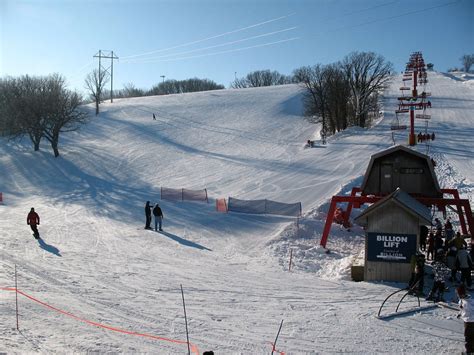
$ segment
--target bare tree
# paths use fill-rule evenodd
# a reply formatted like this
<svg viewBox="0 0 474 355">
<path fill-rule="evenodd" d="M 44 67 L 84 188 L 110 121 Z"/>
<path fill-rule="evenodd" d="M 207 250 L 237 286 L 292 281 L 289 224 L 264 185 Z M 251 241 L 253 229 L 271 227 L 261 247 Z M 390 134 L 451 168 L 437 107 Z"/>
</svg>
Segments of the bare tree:
<svg viewBox="0 0 474 355">
<path fill-rule="evenodd" d="M 16 136 L 21 135 L 21 131 L 17 117 L 21 115 L 17 108 L 24 109 L 24 106 L 18 104 L 19 100 L 18 89 L 18 84 L 16 79 L 9 77 L 0 79 L 0 135 L 5 136 Z"/>
<path fill-rule="evenodd" d="M 123 90 L 121 91 L 122 97 L 137 97 L 144 96 L 144 90 L 136 88 L 134 84 L 132 83 L 127 83 L 129 84 L 125 84 Z"/>
<path fill-rule="evenodd" d="M 0 111 L 0 120 L 9 127 L 7 133 L 13 138 L 20 138 L 27 134 L 33 144 L 35 151 L 39 150 L 41 138 L 45 138 L 50 142 L 56 158 L 59 154 L 58 146 L 60 133 L 77 129 L 86 119 L 86 113 L 78 109 L 82 102 L 79 93 L 67 90 L 64 77 L 56 74 L 45 77 L 31 77 L 27 75 L 19 78 L 11 78 L 4 80 L 0 83 L 0 100 L 5 104 Z"/>
<path fill-rule="evenodd" d="M 86 89 L 88 89 L 90 97 L 95 103 L 96 107 L 96 115 L 100 114 L 99 113 L 99 106 L 102 100 L 103 100 L 102 95 L 103 90 L 105 86 L 108 82 L 110 78 L 110 76 L 107 72 L 103 71 L 99 71 L 97 68 L 90 73 L 87 76 L 85 80 Z"/>
<path fill-rule="evenodd" d="M 11 139 L 18 138 L 28 135 L 36 152 L 40 149 L 40 143 L 43 136 L 44 121 L 39 115 L 45 102 L 38 98 L 43 88 L 41 79 L 32 77 L 26 75 L 19 78 L 9 78 L 2 80 L 1 95 L 3 103 L 0 112 L 2 119 L 5 134 L 9 135 Z"/>
<path fill-rule="evenodd" d="M 350 98 L 350 91 L 347 79 L 339 63 L 324 66 L 319 64 L 311 67 L 308 66 L 297 69 L 293 72 L 294 80 L 305 86 L 306 90 L 304 98 L 305 115 L 310 117 L 310 120 L 314 122 L 322 122 L 322 128 L 321 135 L 324 145 L 326 135 L 345 129 L 348 125 L 349 108 L 347 104 Z"/>
<path fill-rule="evenodd" d="M 240 79 L 236 79 L 231 85 L 232 88 L 238 88 L 259 87 L 279 85 L 288 84 L 292 82 L 292 77 L 284 75 L 276 71 L 264 70 L 259 70 L 247 74 L 245 78 Z"/>
<path fill-rule="evenodd" d="M 70 91 L 66 89 L 65 80 L 62 76 L 56 75 L 51 75 L 46 80 L 46 95 L 45 100 L 47 103 L 47 109 L 45 113 L 46 117 L 46 123 L 43 131 L 45 137 L 51 144 L 55 157 L 59 156 L 59 151 L 58 147 L 60 134 L 62 132 L 68 132 L 77 130 L 81 125 L 85 123 L 87 119 L 87 115 L 85 111 L 80 110 L 79 106 L 82 104 L 82 97 L 76 92 Z"/>
<path fill-rule="evenodd" d="M 333 134 L 347 128 L 351 123 L 349 122 L 350 112 L 350 107 L 347 102 L 350 102 L 351 93 L 347 78 L 341 67 L 340 63 L 335 63 L 324 67 L 325 80 L 326 102 L 328 120 L 326 131 Z"/>
<path fill-rule="evenodd" d="M 249 87 L 249 86 L 248 82 L 246 78 L 236 78 L 230 85 L 231 88 L 237 89 L 241 88 L 245 88 Z"/>
<path fill-rule="evenodd" d="M 470 54 L 472 55 L 463 55 L 460 59 L 461 61 L 465 72 L 469 72 L 472 65 L 474 65 L 474 54 Z"/>
<path fill-rule="evenodd" d="M 293 73 L 296 81 L 304 86 L 307 90 L 304 96 L 305 115 L 309 117 L 311 121 L 319 122 L 320 118 L 324 122 L 327 115 L 326 94 L 327 96 L 326 87 L 326 79 L 323 67 L 319 64 L 314 66 L 307 66 L 296 69 Z"/>
<path fill-rule="evenodd" d="M 167 80 L 152 87 L 152 89 L 146 95 L 162 95 L 183 93 L 190 92 L 196 92 L 205 91 L 225 89 L 223 85 L 216 84 L 214 81 L 208 79 L 192 78 L 191 79 L 181 80 Z"/>
<path fill-rule="evenodd" d="M 345 57 L 342 64 L 351 90 L 351 104 L 353 105 L 354 119 L 357 125 L 361 127 L 366 127 L 366 123 L 370 107 L 372 96 L 378 94 L 385 86 L 390 79 L 392 73 L 393 67 L 391 63 L 386 61 L 383 56 L 370 52 L 354 52 Z"/>
</svg>

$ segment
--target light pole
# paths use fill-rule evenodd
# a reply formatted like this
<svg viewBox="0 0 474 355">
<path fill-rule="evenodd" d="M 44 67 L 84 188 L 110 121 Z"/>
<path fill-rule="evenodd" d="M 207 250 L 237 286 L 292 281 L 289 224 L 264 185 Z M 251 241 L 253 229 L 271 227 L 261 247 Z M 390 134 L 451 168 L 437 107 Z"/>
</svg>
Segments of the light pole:
<svg viewBox="0 0 474 355">
<path fill-rule="evenodd" d="M 235 79 L 236 81 L 237 77 L 236 74 L 237 74 L 236 70 L 234 73 Z"/>
<path fill-rule="evenodd" d="M 164 82 L 165 75 L 162 75 L 160 76 L 162 79 L 163 84 Z"/>
</svg>

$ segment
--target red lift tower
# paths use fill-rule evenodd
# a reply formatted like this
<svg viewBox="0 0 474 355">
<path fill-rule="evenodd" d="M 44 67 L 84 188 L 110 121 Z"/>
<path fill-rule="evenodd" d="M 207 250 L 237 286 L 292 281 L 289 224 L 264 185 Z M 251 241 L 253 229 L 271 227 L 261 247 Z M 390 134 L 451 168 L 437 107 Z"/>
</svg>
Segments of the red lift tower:
<svg viewBox="0 0 474 355">
<path fill-rule="evenodd" d="M 417 85 L 425 84 L 428 82 L 426 69 L 423 57 L 421 52 L 414 52 L 411 55 L 403 76 L 404 85 L 400 89 L 403 95 L 398 98 L 399 102 L 398 109 L 395 114 L 406 113 L 410 113 L 410 130 L 408 140 L 408 145 L 413 146 L 417 143 L 414 125 L 415 118 L 424 119 L 429 119 L 430 115 L 425 114 L 426 109 L 431 107 L 431 102 L 427 98 L 431 94 L 424 91 L 419 94 L 417 89 Z M 408 91 L 411 89 L 404 83 L 412 81 L 411 96 L 406 96 L 404 91 Z M 423 110 L 423 114 L 415 114 L 415 110 Z"/>
</svg>

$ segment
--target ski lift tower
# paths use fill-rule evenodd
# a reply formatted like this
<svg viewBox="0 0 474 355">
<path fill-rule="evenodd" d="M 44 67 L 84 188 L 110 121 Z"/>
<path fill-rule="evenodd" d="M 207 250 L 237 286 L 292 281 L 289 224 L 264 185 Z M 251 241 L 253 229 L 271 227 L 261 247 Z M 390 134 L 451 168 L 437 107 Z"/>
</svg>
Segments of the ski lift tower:
<svg viewBox="0 0 474 355">
<path fill-rule="evenodd" d="M 421 110 L 425 111 L 427 107 L 431 107 L 431 102 L 426 100 L 426 95 L 423 91 L 422 95 L 418 95 L 417 84 L 427 84 L 427 73 L 423 57 L 421 52 L 415 52 L 410 55 L 409 63 L 408 61 L 403 78 L 403 82 L 412 80 L 411 98 L 404 95 L 399 98 L 399 110 L 408 110 L 410 115 L 410 130 L 408 140 L 409 146 L 414 146 L 416 143 L 416 138 L 414 126 L 415 114 L 415 110 Z"/>
</svg>

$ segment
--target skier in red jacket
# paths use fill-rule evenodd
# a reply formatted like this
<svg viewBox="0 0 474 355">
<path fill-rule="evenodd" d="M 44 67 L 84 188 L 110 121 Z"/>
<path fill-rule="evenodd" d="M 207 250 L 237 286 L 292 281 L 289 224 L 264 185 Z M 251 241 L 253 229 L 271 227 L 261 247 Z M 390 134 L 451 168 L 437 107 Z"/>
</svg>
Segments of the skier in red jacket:
<svg viewBox="0 0 474 355">
<path fill-rule="evenodd" d="M 31 229 L 34 233 L 34 237 L 37 239 L 41 238 L 40 237 L 37 227 L 40 223 L 40 219 L 38 214 L 35 211 L 33 207 L 32 207 L 27 217 L 27 224 L 30 225 Z"/>
</svg>

